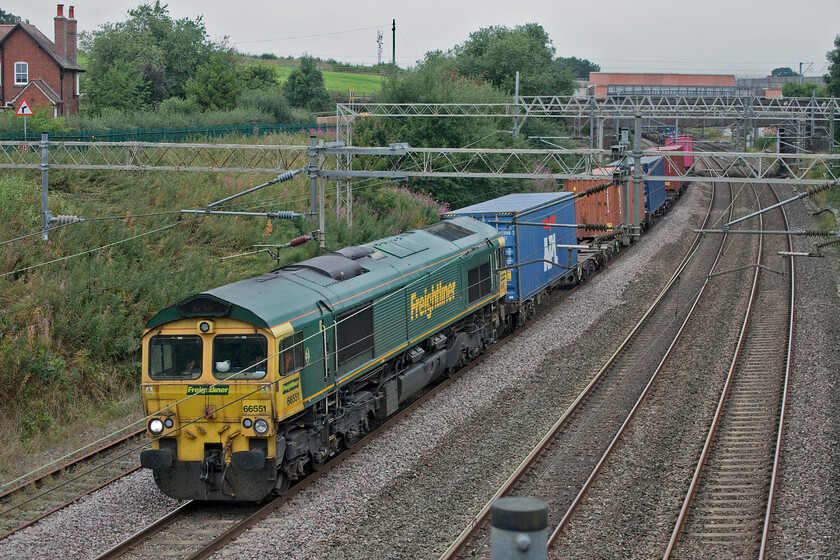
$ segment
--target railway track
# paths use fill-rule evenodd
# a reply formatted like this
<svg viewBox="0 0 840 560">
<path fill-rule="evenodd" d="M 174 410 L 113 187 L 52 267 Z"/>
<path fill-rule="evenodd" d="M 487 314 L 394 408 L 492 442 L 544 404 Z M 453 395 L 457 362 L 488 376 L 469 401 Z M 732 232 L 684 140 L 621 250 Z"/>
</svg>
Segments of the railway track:
<svg viewBox="0 0 840 560">
<path fill-rule="evenodd" d="M 664 558 L 731 557 L 763 559 L 771 525 L 772 503 L 780 455 L 792 344 L 795 277 L 792 258 L 788 258 L 790 276 L 781 276 L 756 267 L 750 300 L 737 346 L 706 441 L 665 553 Z M 790 236 L 764 235 L 760 237 L 761 249 L 759 264 L 766 263 L 779 251 L 791 251 Z M 783 231 L 789 229 L 784 209 L 780 208 L 760 216 L 760 229 Z M 765 208 L 780 200 L 769 186 L 755 196 Z"/>
<path fill-rule="evenodd" d="M 145 427 L 102 446 L 82 456 L 73 459 L 37 477 L 3 491 L 0 495 L 0 542 L 10 535 L 39 521 L 73 503 L 83 497 L 139 469 L 136 450 L 145 431 Z"/>
<path fill-rule="evenodd" d="M 698 236 L 667 284 L 648 311 L 594 379 L 474 521 L 448 549 L 441 558 L 490 557 L 488 516 L 491 502 L 504 495 L 527 495 L 542 499 L 549 504 L 549 527 L 555 527 L 550 542 L 555 539 L 606 460 L 624 428 L 629 421 L 682 330 L 721 254 L 724 240 L 716 248 L 709 243 L 701 243 Z M 708 225 L 713 216 L 724 216 L 731 211 L 732 190 L 728 201 L 715 194 L 711 200 L 705 220 Z M 697 295 L 685 302 L 685 293 Z"/>
</svg>

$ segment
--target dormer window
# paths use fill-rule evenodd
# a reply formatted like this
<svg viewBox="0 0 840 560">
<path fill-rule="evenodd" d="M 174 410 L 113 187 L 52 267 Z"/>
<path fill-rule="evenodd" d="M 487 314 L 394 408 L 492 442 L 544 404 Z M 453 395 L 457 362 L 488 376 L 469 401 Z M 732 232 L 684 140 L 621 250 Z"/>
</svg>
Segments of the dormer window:
<svg viewBox="0 0 840 560">
<path fill-rule="evenodd" d="M 28 82 L 28 62 L 16 62 L 14 69 L 14 85 L 26 85 Z"/>
</svg>

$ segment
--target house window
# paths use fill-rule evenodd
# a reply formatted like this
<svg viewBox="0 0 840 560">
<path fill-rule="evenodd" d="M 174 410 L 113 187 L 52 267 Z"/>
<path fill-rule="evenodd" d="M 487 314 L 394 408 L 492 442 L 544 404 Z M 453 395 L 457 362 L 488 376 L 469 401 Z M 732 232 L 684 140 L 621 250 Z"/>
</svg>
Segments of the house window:
<svg viewBox="0 0 840 560">
<path fill-rule="evenodd" d="M 24 85 L 28 83 L 28 62 L 15 62 L 15 77 L 14 81 L 15 85 Z"/>
</svg>

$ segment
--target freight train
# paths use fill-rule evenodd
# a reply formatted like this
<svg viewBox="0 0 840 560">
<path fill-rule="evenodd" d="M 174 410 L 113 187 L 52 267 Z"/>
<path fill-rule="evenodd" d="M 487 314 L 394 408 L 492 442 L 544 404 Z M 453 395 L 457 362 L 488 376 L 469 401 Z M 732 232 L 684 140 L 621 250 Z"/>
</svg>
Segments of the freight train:
<svg viewBox="0 0 840 560">
<path fill-rule="evenodd" d="M 504 334 L 531 318 L 541 300 L 551 289 L 580 281 L 619 246 L 609 241 L 582 252 L 575 231 L 575 196 L 570 193 L 531 193 L 511 195 L 449 213 L 437 224 L 366 244 L 347 248 L 189 297 L 157 314 L 146 324 L 142 344 L 142 390 L 152 447 L 140 453 L 141 466 L 151 469 L 156 483 L 165 494 L 177 499 L 255 501 L 286 490 L 289 484 L 321 466 L 430 383 L 478 357 Z"/>
</svg>

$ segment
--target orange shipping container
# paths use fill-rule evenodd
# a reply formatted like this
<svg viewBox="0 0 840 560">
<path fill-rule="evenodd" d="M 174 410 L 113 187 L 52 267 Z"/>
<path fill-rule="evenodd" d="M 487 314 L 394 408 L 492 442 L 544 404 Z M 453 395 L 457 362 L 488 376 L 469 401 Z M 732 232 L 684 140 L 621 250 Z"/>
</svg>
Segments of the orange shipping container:
<svg viewBox="0 0 840 560">
<path fill-rule="evenodd" d="M 579 192 L 594 187 L 604 185 L 610 185 L 607 189 L 588 196 L 576 198 L 575 205 L 576 223 L 605 224 L 610 227 L 616 227 L 622 224 L 622 204 L 620 188 L 612 184 L 613 167 L 593 169 L 592 175 L 605 175 L 605 179 L 568 179 L 564 181 L 564 191 L 569 192 Z M 602 231 L 582 228 L 577 230 L 577 239 L 592 238 L 606 233 Z M 638 201 L 639 215 L 643 220 L 645 215 L 644 202 L 644 195 Z M 633 200 L 633 187 L 631 182 L 629 193 L 629 198 L 631 205 Z"/>
</svg>

